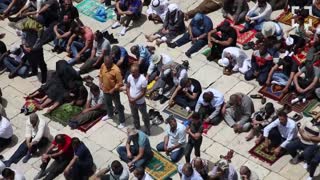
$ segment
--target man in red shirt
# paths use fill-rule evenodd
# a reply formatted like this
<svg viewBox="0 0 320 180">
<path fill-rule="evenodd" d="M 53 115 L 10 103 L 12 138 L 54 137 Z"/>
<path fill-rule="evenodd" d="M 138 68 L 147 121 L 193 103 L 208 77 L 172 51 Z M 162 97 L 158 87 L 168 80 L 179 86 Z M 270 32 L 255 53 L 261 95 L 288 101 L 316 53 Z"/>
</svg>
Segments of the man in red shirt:
<svg viewBox="0 0 320 180">
<path fill-rule="evenodd" d="M 62 173 L 69 163 L 73 157 L 74 153 L 73 154 L 73 149 L 71 143 L 71 139 L 72 138 L 67 135 L 63 134 L 57 134 L 55 138 L 51 145 L 48 149 L 46 153 L 42 155 L 42 163 L 40 166 L 41 169 L 37 176 L 33 179 L 39 179 L 43 177 L 46 177 L 43 179 L 47 180 L 51 180 L 58 176 L 61 172 Z M 48 169 L 46 169 L 48 164 L 51 158 L 55 160 Z"/>
</svg>

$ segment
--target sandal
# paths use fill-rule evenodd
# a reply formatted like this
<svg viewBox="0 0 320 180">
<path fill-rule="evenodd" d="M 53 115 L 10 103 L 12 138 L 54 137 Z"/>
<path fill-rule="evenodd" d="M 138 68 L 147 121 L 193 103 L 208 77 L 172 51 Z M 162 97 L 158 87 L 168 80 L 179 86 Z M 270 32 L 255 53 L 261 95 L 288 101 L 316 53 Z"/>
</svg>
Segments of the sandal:
<svg viewBox="0 0 320 180">
<path fill-rule="evenodd" d="M 251 98 L 256 99 L 263 99 L 264 97 L 262 95 L 258 94 L 254 94 L 250 95 Z"/>
<path fill-rule="evenodd" d="M 266 102 L 266 98 L 264 97 L 262 97 L 261 102 L 261 104 L 265 104 Z"/>
</svg>

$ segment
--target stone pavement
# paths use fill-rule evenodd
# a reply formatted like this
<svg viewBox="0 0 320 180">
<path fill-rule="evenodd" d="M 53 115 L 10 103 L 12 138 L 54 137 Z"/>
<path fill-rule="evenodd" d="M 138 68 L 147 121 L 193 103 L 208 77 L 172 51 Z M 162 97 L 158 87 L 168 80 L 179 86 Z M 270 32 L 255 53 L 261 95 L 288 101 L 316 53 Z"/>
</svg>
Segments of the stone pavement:
<svg viewBox="0 0 320 180">
<path fill-rule="evenodd" d="M 292 166 L 289 162 L 290 157 L 287 155 L 283 157 L 271 166 L 251 156 L 247 151 L 254 146 L 254 141 L 246 142 L 244 138 L 246 134 L 242 134 L 238 135 L 234 134 L 232 129 L 223 122 L 217 126 L 212 127 L 204 138 L 201 148 L 202 152 L 201 157 L 216 162 L 221 154 L 226 154 L 231 148 L 236 152 L 232 162 L 238 170 L 241 165 L 246 165 L 257 173 L 261 179 L 271 180 L 300 179 L 306 179 L 308 175 L 301 165 Z M 100 122 L 92 128 L 87 133 L 83 133 L 77 130 L 72 130 L 68 127 L 64 127 L 56 122 L 50 121 L 49 124 L 52 134 L 64 133 L 81 138 L 89 148 L 93 155 L 95 163 L 98 169 L 105 167 L 108 163 L 119 158 L 115 149 L 120 145 L 125 143 L 126 137 L 125 129 L 117 129 L 117 120 L 110 120 L 107 122 Z M 250 94 L 255 94 L 260 88 L 256 81 L 246 82 L 241 74 L 236 74 L 229 76 L 222 75 L 222 68 L 213 62 L 208 62 L 202 54 L 196 54 L 189 59 L 190 65 L 189 76 L 200 80 L 204 88 L 213 87 L 225 94 L 226 101 L 232 93 L 239 92 Z M 23 97 L 40 87 L 40 83 L 36 77 L 26 79 L 22 79 L 18 77 L 12 80 L 7 79 L 8 73 L 5 73 L 0 76 L 0 88 L 2 89 L 5 100 L 5 105 L 7 113 L 14 126 L 14 133 L 17 138 L 19 143 L 15 143 L 13 147 L 5 149 L 2 153 L 5 157 L 9 157 L 13 153 L 24 138 L 25 120 L 28 118 L 18 113 L 24 102 Z M 124 46 L 128 49 L 134 44 L 147 44 L 144 35 L 155 32 L 162 26 L 146 21 L 146 22 L 138 24 L 136 28 L 130 29 L 124 37 L 118 36 L 119 44 Z M 27 164 L 14 164 L 11 166 L 25 173 L 27 179 L 32 179 L 39 170 L 39 166 L 41 162 L 40 158 L 32 158 Z M 188 59 L 183 52 L 191 45 L 188 44 L 182 47 L 174 49 L 170 49 L 163 45 L 157 49 L 157 53 L 167 53 L 177 62 Z M 121 29 L 111 30 L 110 28 L 113 22 L 100 23 L 86 16 L 81 15 L 81 20 L 87 25 L 96 30 L 108 29 L 112 33 L 118 33 Z M 68 59 L 65 53 L 58 55 L 51 52 L 51 46 L 45 44 L 45 57 L 49 70 L 54 70 L 56 61 L 62 59 Z M 3 41 L 8 45 L 19 41 L 14 30 L 7 25 L 9 21 L 0 21 L 0 33 L 7 33 Z M 152 134 L 150 138 L 152 148 L 163 139 L 163 132 L 165 128 L 164 124 L 157 127 L 153 126 L 151 130 Z M 170 0 L 171 3 L 178 3 L 183 11 L 194 8 L 202 0 Z M 125 107 L 127 125 L 132 123 L 128 101 L 125 95 L 121 93 L 121 100 Z M 223 20 L 221 10 L 215 12 L 210 14 L 215 26 Z M 161 105 L 157 102 L 147 101 L 148 106 L 159 110 L 163 109 L 165 105 Z M 258 109 L 261 105 L 260 100 L 254 100 L 255 108 Z M 99 71 L 90 73 L 91 76 L 96 77 Z M 280 11 L 273 13 L 273 18 L 280 14 Z M 175 174 L 174 179 L 179 179 L 179 176 Z M 64 179 L 62 175 L 56 179 Z M 248 51 L 248 55 L 251 55 L 252 51 Z M 183 157 L 180 163 L 185 162 Z M 290 27 L 282 25 L 287 29 Z M 39 112 L 42 115 L 45 111 Z M 280 107 L 277 103 L 275 107 Z M 250 3 L 251 8 L 254 4 Z M 146 7 L 143 8 L 145 13 Z"/>
</svg>

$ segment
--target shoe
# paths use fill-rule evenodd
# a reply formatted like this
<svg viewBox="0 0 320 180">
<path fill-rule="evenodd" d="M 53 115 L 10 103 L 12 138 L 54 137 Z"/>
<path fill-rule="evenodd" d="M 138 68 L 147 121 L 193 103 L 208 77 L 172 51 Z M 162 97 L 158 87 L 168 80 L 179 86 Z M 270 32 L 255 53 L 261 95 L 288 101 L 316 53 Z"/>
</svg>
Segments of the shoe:
<svg viewBox="0 0 320 180">
<path fill-rule="evenodd" d="M 117 128 L 121 129 L 125 128 L 125 124 L 124 123 L 120 123 L 117 127 Z"/>
<path fill-rule="evenodd" d="M 185 52 L 185 55 L 189 58 L 191 58 L 191 54 L 187 52 Z"/>
<path fill-rule="evenodd" d="M 121 26 L 121 25 L 118 21 L 114 23 L 111 28 L 114 29 L 115 29 Z"/>
<path fill-rule="evenodd" d="M 167 46 L 171 48 L 174 48 L 178 45 L 175 43 L 167 42 Z"/>
<path fill-rule="evenodd" d="M 243 45 L 243 50 L 255 49 L 254 48 L 255 44 L 253 43 L 255 42 L 249 42 Z"/>
<path fill-rule="evenodd" d="M 107 115 L 104 116 L 104 118 L 103 116 L 101 120 L 104 121 L 111 119 L 112 118 Z"/>
<path fill-rule="evenodd" d="M 41 169 L 39 173 L 34 177 L 34 180 L 36 180 L 40 179 L 46 175 L 47 173 L 45 170 Z"/>
<path fill-rule="evenodd" d="M 58 49 L 56 51 L 57 54 L 61 54 L 64 50 L 62 47 L 58 47 Z"/>
<path fill-rule="evenodd" d="M 301 162 L 300 157 L 301 156 L 297 155 L 289 161 L 290 163 L 291 164 L 295 165 Z"/>
<path fill-rule="evenodd" d="M 6 167 L 10 167 L 12 163 L 12 162 L 8 160 L 3 162 L 4 163 Z"/>
<path fill-rule="evenodd" d="M 32 156 L 32 154 L 28 152 L 26 156 L 24 157 L 22 161 L 23 163 L 27 163 Z"/>
<path fill-rule="evenodd" d="M 128 28 L 127 27 L 123 27 L 120 33 L 121 36 L 124 36 Z"/>
<path fill-rule="evenodd" d="M 311 176 L 307 177 L 307 180 L 313 180 L 313 177 L 309 177 Z"/>
<path fill-rule="evenodd" d="M 304 163 L 303 166 L 304 169 L 308 169 L 308 164 L 306 163 Z"/>
</svg>

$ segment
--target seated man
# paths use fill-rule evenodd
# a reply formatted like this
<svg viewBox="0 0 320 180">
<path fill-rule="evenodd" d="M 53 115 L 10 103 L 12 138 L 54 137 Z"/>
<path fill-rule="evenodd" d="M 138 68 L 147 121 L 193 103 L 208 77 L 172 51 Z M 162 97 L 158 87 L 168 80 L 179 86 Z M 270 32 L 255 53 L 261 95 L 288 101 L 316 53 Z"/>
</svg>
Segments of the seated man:
<svg viewBox="0 0 320 180">
<path fill-rule="evenodd" d="M 239 72 L 243 74 L 245 74 L 249 69 L 251 65 L 251 60 L 244 51 L 237 47 L 227 47 L 229 48 L 225 48 L 222 53 L 221 58 L 218 62 L 219 65 L 225 68 L 225 72 L 226 71 L 230 72 L 230 74 L 235 72 Z"/>
<path fill-rule="evenodd" d="M 13 134 L 13 129 L 11 124 L 9 120 L 5 117 L 0 114 L 0 150 L 1 150 L 9 145 L 11 142 Z"/>
<path fill-rule="evenodd" d="M 248 168 L 247 166 L 241 166 L 239 172 L 240 175 L 242 179 L 247 180 L 259 180 L 259 176 L 253 171 Z"/>
<path fill-rule="evenodd" d="M 133 171 L 134 178 L 132 179 L 134 180 L 153 180 L 153 179 L 146 171 L 145 173 L 145 169 L 141 167 L 137 168 Z"/>
<path fill-rule="evenodd" d="M 126 166 L 127 165 L 122 165 L 119 161 L 115 160 L 113 162 L 109 164 L 107 168 L 102 169 L 96 174 L 91 177 L 90 176 L 90 180 L 102 180 L 114 178 L 114 179 L 123 180 L 129 180 L 129 175 L 130 173 Z M 135 170 L 139 169 L 140 168 L 136 168 Z M 107 174 L 108 173 L 110 174 Z"/>
<path fill-rule="evenodd" d="M 94 35 L 90 27 L 85 26 L 79 27 L 81 26 L 76 26 L 71 30 L 72 34 L 72 35 L 68 41 L 66 48 L 66 50 L 72 58 L 67 62 L 72 65 L 81 62 L 81 58 L 88 55 L 89 54 L 91 50 L 93 45 Z M 81 38 L 79 40 L 75 40 L 76 38 L 77 37 Z"/>
<path fill-rule="evenodd" d="M 257 43 L 258 42 L 268 42 L 266 43 L 267 47 L 267 50 L 270 55 L 274 57 L 279 57 L 279 51 L 280 49 L 283 45 L 283 39 L 284 35 L 283 30 L 280 24 L 276 22 L 272 21 L 268 21 L 263 23 L 261 33 L 260 32 L 256 34 L 256 36 L 258 39 Z"/>
<path fill-rule="evenodd" d="M 207 16 L 199 13 L 195 15 L 188 27 L 188 32 L 187 32 L 180 38 L 176 41 L 172 43 L 167 43 L 170 48 L 174 48 L 178 46 L 179 47 L 191 41 L 193 43 L 192 44 L 191 48 L 186 51 L 185 54 L 187 57 L 191 57 L 192 54 L 198 51 L 208 43 L 208 33 L 212 30 L 213 26 L 211 19 Z"/>
<path fill-rule="evenodd" d="M 13 163 L 17 164 L 19 162 L 22 157 L 23 159 L 23 163 L 27 163 L 30 158 L 40 149 L 45 147 L 50 141 L 52 137 L 51 136 L 48 124 L 44 119 L 37 117 L 39 116 L 35 113 L 31 113 L 33 114 L 30 114 L 29 118 L 26 122 L 26 138 L 25 140 L 14 153 L 8 160 L 4 162 L 7 167 L 10 167 L 12 163 Z"/>
<path fill-rule="evenodd" d="M 198 13 L 204 14 L 208 14 L 217 10 L 221 8 L 222 6 L 223 1 L 221 0 L 203 0 L 197 7 L 185 13 L 185 19 L 186 21 L 193 17 Z"/>
<path fill-rule="evenodd" d="M 298 66 L 297 64 L 291 57 L 287 56 L 282 59 L 279 60 L 278 63 L 273 66 L 268 75 L 267 82 L 266 80 L 266 85 L 275 84 L 279 85 L 284 87 L 283 92 L 286 93 L 288 92 L 290 87 L 292 87 L 293 83 L 293 80 L 295 75 L 298 71 Z M 282 67 L 282 68 L 279 72 L 279 68 Z"/>
<path fill-rule="evenodd" d="M 26 1 L 27 0 L 4 0 L 0 2 L 0 20 L 3 20 L 8 17 L 19 12 L 21 8 L 25 5 Z"/>
<path fill-rule="evenodd" d="M 272 8 L 270 4 L 265 1 L 267 0 L 258 0 L 254 7 L 249 10 L 245 18 L 245 25 L 244 29 L 241 30 L 240 33 L 243 33 L 252 29 L 259 31 L 262 29 L 262 25 L 264 21 L 266 21 L 270 20 L 270 17 L 272 12 Z"/>
<path fill-rule="evenodd" d="M 200 116 L 200 119 L 205 122 L 216 125 L 220 122 L 222 118 L 221 115 L 221 109 L 223 106 L 224 102 L 224 98 L 222 93 L 212 88 L 211 88 L 209 89 L 208 89 L 203 92 L 202 93 L 199 98 L 196 105 L 195 112 L 199 112 Z"/>
<path fill-rule="evenodd" d="M 16 17 L 8 17 L 8 20 L 11 22 L 16 22 L 22 19 L 31 15 L 35 15 L 40 9 L 43 2 L 44 1 L 38 0 L 30 0 L 25 3 L 25 4 L 19 11 L 18 13 L 17 11 Z"/>
<path fill-rule="evenodd" d="M 69 126 L 73 129 L 77 128 L 82 125 L 91 121 L 93 121 L 100 117 L 102 117 L 105 113 L 104 106 L 104 95 L 102 91 L 100 90 L 98 86 L 92 83 L 89 87 L 90 89 L 90 93 L 89 98 L 86 103 L 85 107 L 82 111 L 81 113 L 70 119 L 69 124 Z"/>
<path fill-rule="evenodd" d="M 294 140 L 297 136 L 297 132 L 298 132 L 295 121 L 291 120 L 293 119 L 288 118 L 286 113 L 282 111 L 281 111 L 279 112 L 278 113 L 278 119 L 277 119 L 264 128 L 263 136 L 265 137 L 265 146 L 267 151 L 271 151 L 271 148 L 275 148 L 272 152 L 277 156 L 282 155 L 288 147 L 288 144 Z"/>
<path fill-rule="evenodd" d="M 170 155 L 171 161 L 175 163 L 177 162 L 183 157 L 184 153 L 184 147 L 186 143 L 186 127 L 182 124 L 177 122 L 173 115 L 171 115 L 165 120 L 168 124 L 166 130 L 166 134 L 164 138 L 164 141 L 160 143 L 156 146 L 157 151 L 164 152 L 168 155 Z"/>
<path fill-rule="evenodd" d="M 222 11 L 224 19 L 225 18 L 227 18 L 234 22 L 235 25 L 237 25 L 243 22 L 244 22 L 245 18 L 246 15 L 249 10 L 248 2 L 245 0 L 225 0 L 224 2 Z"/>
<path fill-rule="evenodd" d="M 224 49 L 231 46 L 231 47 L 235 47 L 237 42 L 237 34 L 236 30 L 232 27 L 228 21 L 224 21 L 221 25 L 216 28 L 212 30 L 208 33 L 208 45 L 211 49 L 211 54 L 206 58 L 210 61 L 214 60 L 217 58 L 221 58 L 221 56 L 220 56 Z M 219 35 L 215 34 L 218 32 L 222 33 Z"/>
<path fill-rule="evenodd" d="M 117 148 L 117 151 L 122 161 L 126 162 L 130 170 L 134 170 L 136 168 L 145 166 L 147 162 L 151 160 L 153 156 L 153 153 L 150 144 L 149 139 L 147 135 L 141 131 L 133 127 L 129 127 L 127 128 L 128 138 L 126 142 L 126 146 L 121 146 Z M 132 141 L 133 145 L 130 145 Z"/>
<path fill-rule="evenodd" d="M 72 34 L 72 32 L 71 31 L 74 26 L 76 26 L 75 22 L 71 20 L 69 16 L 65 16 L 62 21 L 61 21 L 54 25 L 53 30 L 55 34 L 54 45 L 55 45 L 53 49 L 52 48 L 52 52 L 55 52 L 59 54 L 66 50 L 66 46 L 68 41 Z"/>
<path fill-rule="evenodd" d="M 60 9 L 59 8 L 60 6 L 58 1 L 56 0 L 49 0 L 43 2 L 39 11 L 36 11 L 38 12 L 34 14 L 37 21 L 43 25 L 47 27 L 52 23 L 58 20 L 59 20 L 58 14 Z"/>
<path fill-rule="evenodd" d="M 68 165 L 69 163 L 72 159 L 74 155 L 74 152 L 71 143 L 71 137 L 65 134 L 60 134 L 56 135 L 54 140 L 51 145 L 48 149 L 44 155 L 43 153 L 41 160 L 42 160 L 42 164 L 40 166 L 40 171 L 36 176 L 34 179 L 41 179 L 42 177 L 46 177 L 43 179 L 53 179 L 63 172 Z M 47 167 L 49 163 L 49 162 L 53 157 L 54 161 L 47 170 Z"/>
<path fill-rule="evenodd" d="M 304 102 L 307 98 L 308 99 L 312 98 L 314 89 L 316 88 L 319 79 L 320 73 L 320 69 L 317 67 L 313 66 L 313 63 L 309 61 L 308 60 L 305 64 L 305 66 L 301 68 L 299 72 L 296 73 L 293 79 L 294 85 L 295 85 L 295 89 L 299 96 L 291 101 L 292 105 L 293 104 L 300 101 Z M 318 89 L 316 92 L 318 97 Z M 303 75 L 304 73 L 304 76 L 300 76 Z"/>
<path fill-rule="evenodd" d="M 178 170 L 181 180 L 190 180 L 188 179 L 197 180 L 203 180 L 203 179 L 199 173 L 195 170 L 189 162 L 188 162 L 183 165 L 184 164 L 181 164 L 178 166 Z"/>
<path fill-rule="evenodd" d="M 250 97 L 242 93 L 237 93 L 232 95 L 231 94 L 229 101 L 225 104 L 224 105 L 222 109 L 222 113 L 227 124 L 231 127 L 232 127 L 235 133 L 248 132 L 251 126 L 250 122 L 250 118 L 252 114 L 254 111 L 254 105 Z"/>
<path fill-rule="evenodd" d="M 261 45 L 258 50 L 255 50 L 252 55 L 251 63 L 251 67 L 245 74 L 244 78 L 248 81 L 255 79 L 257 80 L 260 86 L 263 86 L 266 82 L 268 77 L 268 73 L 269 73 L 273 65 L 273 57 L 267 52 L 267 48 L 265 45 Z"/>
<path fill-rule="evenodd" d="M 146 39 L 150 42 L 153 42 L 155 39 L 158 46 L 162 43 L 166 42 L 170 42 L 179 35 L 185 32 L 185 26 L 183 18 L 184 18 L 184 13 L 179 9 L 177 4 L 170 4 L 168 7 L 168 11 L 163 22 L 163 27 L 157 32 L 152 35 L 145 35 Z"/>
<path fill-rule="evenodd" d="M 24 54 L 23 49 L 18 44 L 14 44 L 4 57 L 3 62 L 5 66 L 9 71 L 10 72 L 9 77 L 10 79 L 15 77 L 17 75 L 23 77 L 21 78 L 25 78 L 28 77 L 29 73 L 30 65 L 26 62 L 25 64 L 23 60 Z"/>
<path fill-rule="evenodd" d="M 73 138 L 72 139 L 72 145 L 74 153 L 74 154 L 73 158 L 65 169 L 64 171 L 64 175 L 66 179 L 75 179 L 73 180 L 80 179 L 84 179 L 89 177 L 94 173 L 93 168 L 94 164 L 93 159 L 91 153 L 84 143 L 79 140 L 80 139 L 75 137 Z"/>
<path fill-rule="evenodd" d="M 173 61 L 171 57 L 165 54 L 154 54 L 153 56 L 152 54 L 151 60 L 152 60 L 149 66 L 146 77 L 149 83 L 160 78 L 162 78 L 170 75 L 170 66 L 172 65 Z"/>
<path fill-rule="evenodd" d="M 103 37 L 103 33 L 98 30 L 98 31 L 95 32 L 94 36 L 94 40 L 90 58 L 86 60 L 84 64 L 80 67 L 80 69 L 79 73 L 82 74 L 90 72 L 93 69 L 99 69 L 103 62 L 103 57 L 105 56 L 109 56 L 111 50 L 110 43 L 107 39 Z"/>
<path fill-rule="evenodd" d="M 167 12 L 168 10 L 168 6 L 169 4 L 167 0 L 152 0 L 148 8 L 146 13 L 148 17 L 148 20 L 152 21 L 156 24 L 161 23 L 163 23 L 166 17 Z"/>
<path fill-rule="evenodd" d="M 180 82 L 178 87 L 176 88 L 169 101 L 169 105 L 172 105 L 177 104 L 182 107 L 186 109 L 187 111 L 194 110 L 196 106 L 197 102 L 198 99 L 202 91 L 202 88 L 200 83 L 198 80 L 191 78 L 182 78 Z"/>
<path fill-rule="evenodd" d="M 118 27 L 122 25 L 120 24 L 121 16 L 124 16 L 125 14 L 126 18 L 127 18 L 123 28 L 120 33 L 123 37 L 125 35 L 126 31 L 127 31 L 131 21 L 137 19 L 141 16 L 142 8 L 142 1 L 140 0 L 120 0 L 116 2 L 115 8 L 115 12 L 117 16 L 117 21 L 112 25 L 112 29 L 118 28 Z"/>
<path fill-rule="evenodd" d="M 4 168 L 1 173 L 3 179 L 4 177 L 4 180 L 26 180 L 25 176 L 21 173 L 18 172 L 18 171 L 8 168 Z"/>
<path fill-rule="evenodd" d="M 293 140 L 288 144 L 286 148 L 288 152 L 292 157 L 290 161 L 291 164 L 297 164 L 302 161 L 306 162 L 305 163 L 305 164 L 310 165 L 311 160 L 318 151 L 319 150 L 318 145 L 320 141 L 320 130 L 318 127 L 318 122 L 320 122 L 320 116 L 315 117 L 317 118 L 309 118 L 303 119 L 303 123 L 302 127 L 300 122 L 297 124 L 299 136 L 300 137 Z M 302 153 L 297 152 L 302 150 Z"/>
<path fill-rule="evenodd" d="M 215 179 L 232 180 L 237 180 L 238 178 L 237 172 L 234 166 L 228 162 L 228 161 L 224 159 L 220 159 L 209 173 L 209 179 Z"/>
<path fill-rule="evenodd" d="M 127 51 L 124 47 L 116 45 L 113 45 L 111 49 L 111 57 L 113 61 L 113 63 L 117 65 L 120 68 L 122 76 L 126 80 L 130 73 L 129 68 L 129 56 Z"/>
<path fill-rule="evenodd" d="M 191 160 L 190 164 L 191 163 L 194 169 L 195 170 L 199 173 L 204 180 L 208 179 L 208 171 L 209 173 L 208 164 L 208 160 L 203 159 L 199 157 L 195 157 Z"/>
<path fill-rule="evenodd" d="M 130 48 L 131 53 L 135 55 L 137 60 L 138 60 L 139 67 L 140 71 L 141 74 L 145 74 L 148 70 L 149 66 L 151 62 L 152 54 L 149 48 L 149 46 L 137 45 L 135 45 Z"/>
</svg>

